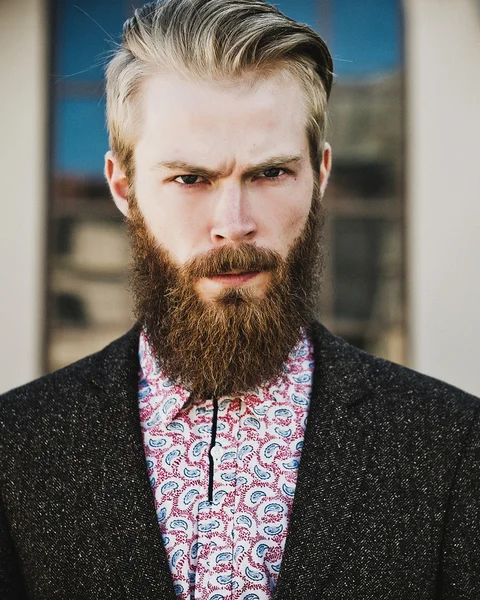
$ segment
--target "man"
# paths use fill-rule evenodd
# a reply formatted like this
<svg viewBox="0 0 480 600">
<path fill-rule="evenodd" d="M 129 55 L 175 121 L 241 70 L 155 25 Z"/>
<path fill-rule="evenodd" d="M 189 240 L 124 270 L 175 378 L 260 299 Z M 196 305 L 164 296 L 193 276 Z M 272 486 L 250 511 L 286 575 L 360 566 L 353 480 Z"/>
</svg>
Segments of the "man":
<svg viewBox="0 0 480 600">
<path fill-rule="evenodd" d="M 332 59 L 323 41 L 312 30 L 291 20 L 260 0 L 166 0 L 140 8 L 124 28 L 123 43 L 107 69 L 107 107 L 111 146 L 104 167 L 114 201 L 126 218 L 134 256 L 132 286 L 138 326 L 97 354 L 3 396 L 0 403 L 0 598 L 190 599 L 425 599 L 480 598 L 480 402 L 445 384 L 361 352 L 328 332 L 312 316 L 321 258 L 318 241 L 322 222 L 322 198 L 330 171 L 330 148 L 325 139 L 326 104 L 332 81 Z"/>
</svg>

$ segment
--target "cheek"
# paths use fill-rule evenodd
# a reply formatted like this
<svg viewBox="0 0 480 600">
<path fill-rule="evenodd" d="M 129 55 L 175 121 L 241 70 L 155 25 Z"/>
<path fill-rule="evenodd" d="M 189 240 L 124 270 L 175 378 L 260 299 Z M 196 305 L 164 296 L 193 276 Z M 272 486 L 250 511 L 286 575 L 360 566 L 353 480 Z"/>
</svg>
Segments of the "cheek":
<svg viewBox="0 0 480 600">
<path fill-rule="evenodd" d="M 306 205 L 301 207 L 295 207 L 295 209 L 290 211 L 287 226 L 289 231 L 293 233 L 294 236 L 298 235 L 302 231 L 307 219 L 309 211 L 310 205 Z"/>
<path fill-rule="evenodd" d="M 143 196 L 142 201 L 138 199 L 139 207 L 150 230 L 157 243 L 167 250 L 175 262 L 182 264 L 191 257 L 199 243 L 202 225 L 198 217 L 179 203 L 164 197 L 147 198 Z"/>
<path fill-rule="evenodd" d="M 289 205 L 279 216 L 279 232 L 282 237 L 282 253 L 285 255 L 297 239 L 302 233 L 307 222 L 311 204 L 311 198 L 306 202 L 299 202 Z"/>
</svg>

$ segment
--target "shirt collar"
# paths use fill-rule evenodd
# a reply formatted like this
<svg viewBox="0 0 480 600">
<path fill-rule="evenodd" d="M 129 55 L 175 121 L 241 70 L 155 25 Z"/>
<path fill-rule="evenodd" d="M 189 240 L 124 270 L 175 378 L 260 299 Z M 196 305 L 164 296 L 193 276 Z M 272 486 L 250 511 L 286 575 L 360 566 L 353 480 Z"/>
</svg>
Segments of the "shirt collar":
<svg viewBox="0 0 480 600">
<path fill-rule="evenodd" d="M 139 402 L 141 407 L 150 410 L 142 411 L 142 426 L 148 428 L 161 424 L 166 427 L 173 421 L 178 414 L 190 401 L 191 394 L 184 386 L 166 377 L 155 357 L 144 330 L 141 331 L 139 343 L 139 361 L 140 365 L 139 382 Z M 273 380 L 267 384 L 240 396 L 245 402 L 255 404 L 266 402 L 284 402 L 285 389 L 293 385 L 296 392 L 303 394 L 307 400 L 310 396 L 313 370 L 313 343 L 304 330 L 301 339 L 291 351 L 287 360 L 283 366 L 282 372 Z"/>
</svg>

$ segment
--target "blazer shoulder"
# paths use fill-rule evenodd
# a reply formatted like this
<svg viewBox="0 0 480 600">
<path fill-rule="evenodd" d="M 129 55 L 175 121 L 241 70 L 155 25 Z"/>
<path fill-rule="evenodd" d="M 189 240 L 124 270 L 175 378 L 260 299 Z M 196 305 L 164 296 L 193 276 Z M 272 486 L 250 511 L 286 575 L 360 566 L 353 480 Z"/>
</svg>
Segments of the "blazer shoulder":
<svg viewBox="0 0 480 600">
<path fill-rule="evenodd" d="M 400 365 L 367 353 L 363 353 L 370 383 L 375 392 L 381 394 L 388 394 L 410 398 L 417 403 L 426 402 L 434 402 L 438 405 L 448 405 L 455 406 L 459 409 L 476 410 L 480 409 L 480 398 L 473 395 L 453 385 L 431 376 L 426 375 L 405 366 Z"/>
<path fill-rule="evenodd" d="M 480 410 L 480 398 L 436 378 L 421 373 L 412 369 L 375 356 L 353 346 L 341 338 L 333 334 L 317 323 L 312 330 L 314 343 L 320 346 L 321 350 L 318 354 L 319 358 L 334 368 L 338 380 L 340 376 L 354 380 L 368 391 L 368 395 L 376 397 L 385 405 L 402 407 L 411 406 L 418 410 L 424 408 L 439 410 L 457 411 L 471 413 Z"/>
<path fill-rule="evenodd" d="M 85 357 L 61 369 L 45 375 L 35 380 L 0 395 L 0 426 L 5 424 L 11 418 L 17 418 L 22 415 L 36 413 L 51 410 L 55 411 L 55 406 L 59 407 L 67 405 L 73 400 L 81 398 L 82 392 L 89 389 L 93 386 L 102 387 L 107 376 L 114 376 L 116 369 L 125 369 L 125 363 L 133 359 L 138 348 L 138 328 L 134 327 L 128 333 L 113 341 L 100 351 Z"/>
</svg>

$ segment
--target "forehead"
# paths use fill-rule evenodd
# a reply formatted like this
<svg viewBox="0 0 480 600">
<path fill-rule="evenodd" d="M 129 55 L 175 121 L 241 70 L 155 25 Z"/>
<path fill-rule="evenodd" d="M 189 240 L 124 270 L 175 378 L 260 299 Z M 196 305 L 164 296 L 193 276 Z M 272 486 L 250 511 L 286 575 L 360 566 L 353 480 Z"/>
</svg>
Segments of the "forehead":
<svg viewBox="0 0 480 600">
<path fill-rule="evenodd" d="M 195 160 L 207 164 L 223 162 L 252 163 L 267 155 L 294 155 L 308 152 L 306 129 L 307 116 L 302 88 L 295 78 L 285 71 L 265 76 L 247 76 L 231 81 L 194 81 L 167 74 L 155 74 L 145 81 L 140 98 L 140 126 L 135 154 L 143 161 L 176 160 L 190 161 Z"/>
</svg>

